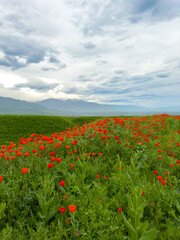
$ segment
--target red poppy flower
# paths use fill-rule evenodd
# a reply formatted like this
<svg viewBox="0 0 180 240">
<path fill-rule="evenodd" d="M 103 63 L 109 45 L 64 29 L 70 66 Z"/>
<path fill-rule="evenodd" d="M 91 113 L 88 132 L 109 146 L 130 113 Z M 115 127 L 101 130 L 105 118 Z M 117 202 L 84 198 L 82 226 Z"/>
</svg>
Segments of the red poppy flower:
<svg viewBox="0 0 180 240">
<path fill-rule="evenodd" d="M 65 195 L 64 196 L 64 200 L 67 200 L 68 198 L 67 194 Z"/>
<path fill-rule="evenodd" d="M 63 213 L 66 211 L 66 208 L 64 207 L 60 207 L 59 210 L 62 214 Z"/>
<path fill-rule="evenodd" d="M 26 156 L 24 157 L 28 157 L 29 155 L 29 153 L 27 152 L 23 154 Z"/>
<path fill-rule="evenodd" d="M 162 180 L 161 183 L 162 185 L 166 185 L 165 181 Z"/>
<path fill-rule="evenodd" d="M 145 193 L 143 189 L 142 195 L 146 194 Z"/>
<path fill-rule="evenodd" d="M 119 208 L 118 212 L 121 213 L 122 212 L 122 208 Z"/>
<path fill-rule="evenodd" d="M 74 205 L 70 205 L 69 207 L 69 211 L 72 213 L 76 211 L 76 206 Z"/>
<path fill-rule="evenodd" d="M 152 172 L 156 175 L 157 173 L 157 171 Z"/>
<path fill-rule="evenodd" d="M 23 154 L 20 152 L 16 152 L 17 156 L 21 156 Z"/>
<path fill-rule="evenodd" d="M 96 174 L 96 178 L 99 178 L 101 176 L 97 175 Z"/>
<path fill-rule="evenodd" d="M 57 158 L 57 162 L 61 162 L 63 160 L 61 158 Z"/>
<path fill-rule="evenodd" d="M 21 169 L 22 173 L 26 174 L 29 170 L 30 169 L 23 168 Z"/>
<path fill-rule="evenodd" d="M 65 183 L 65 181 L 61 181 L 60 180 L 59 185 L 63 187 Z"/>
<path fill-rule="evenodd" d="M 48 165 L 48 168 L 52 168 L 53 166 L 53 164 L 51 163 L 46 165 Z"/>
<path fill-rule="evenodd" d="M 0 182 L 4 179 L 2 178 L 4 177 L 0 176 Z"/>
<path fill-rule="evenodd" d="M 56 161 L 56 158 L 55 157 L 51 157 L 51 161 Z"/>
<path fill-rule="evenodd" d="M 157 176 L 158 181 L 159 180 L 160 180 L 164 179 L 160 176 Z"/>
</svg>

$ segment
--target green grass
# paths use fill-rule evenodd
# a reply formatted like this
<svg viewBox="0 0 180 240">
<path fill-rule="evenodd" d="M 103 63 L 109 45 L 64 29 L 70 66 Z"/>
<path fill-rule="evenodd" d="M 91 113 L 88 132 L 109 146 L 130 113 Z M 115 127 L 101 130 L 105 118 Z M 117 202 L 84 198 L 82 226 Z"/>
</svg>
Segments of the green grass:
<svg viewBox="0 0 180 240">
<path fill-rule="evenodd" d="M 81 116 L 83 117 L 68 117 L 68 119 L 75 123 L 77 125 L 84 125 L 86 122 L 87 124 L 90 123 L 92 121 L 102 120 L 107 118 L 108 117 L 96 116 L 89 116 L 85 117 Z"/>
<path fill-rule="evenodd" d="M 82 118 L 89 124 L 79 127 L 81 119 L 70 119 L 76 122 L 76 127 L 67 130 L 63 129 L 60 134 L 52 134 L 51 129 L 52 122 L 48 122 L 48 129 L 42 129 L 41 125 L 35 130 L 49 131 L 49 136 L 34 135 L 32 139 L 22 140 L 20 145 L 13 144 L 1 147 L 0 158 L 0 240 L 17 240 L 21 239 L 40 240 L 67 240 L 71 239 L 94 240 L 180 240 L 180 234 L 180 128 L 180 117 L 166 116 L 154 116 L 152 117 L 141 117 L 118 119 L 111 119 L 100 121 L 96 118 Z M 24 131 L 30 135 L 38 132 L 34 130 L 35 123 L 31 122 Z M 76 206 L 76 210 L 71 213 L 71 205 Z M 42 126 L 44 117 L 40 121 Z M 17 125 L 23 125 L 18 121 Z M 30 129 L 34 131 L 29 134 Z"/>
<path fill-rule="evenodd" d="M 27 138 L 28 137 L 33 133 L 41 134 L 46 135 L 50 135 L 54 133 L 54 132 L 58 132 L 58 133 L 63 131 L 67 128 L 72 128 L 76 125 L 72 121 L 67 118 L 63 117 L 51 116 L 39 116 L 17 115 L 0 115 L 0 145 L 5 144 L 9 144 L 10 141 L 17 142 L 18 142 L 21 137 Z"/>
<path fill-rule="evenodd" d="M 21 137 L 27 138 L 33 133 L 41 134 L 46 135 L 50 135 L 54 133 L 55 132 L 62 132 L 68 128 L 73 128 L 73 127 L 78 125 L 82 125 L 85 123 L 89 123 L 92 121 L 90 120 L 95 121 L 106 119 L 106 117 L 95 116 L 89 117 L 69 117 L 49 116 L 45 116 L 23 115 L 0 115 L 0 145 L 9 144 L 11 140 L 12 141 L 16 143 L 18 143 Z"/>
<path fill-rule="evenodd" d="M 66 117 L 77 125 L 84 125 L 85 123 L 90 124 L 88 123 L 96 122 L 100 120 L 101 120 L 101 121 L 106 119 L 109 118 L 130 118 L 134 116 L 84 116 L 86 117 L 82 116 L 80 117 Z"/>
</svg>

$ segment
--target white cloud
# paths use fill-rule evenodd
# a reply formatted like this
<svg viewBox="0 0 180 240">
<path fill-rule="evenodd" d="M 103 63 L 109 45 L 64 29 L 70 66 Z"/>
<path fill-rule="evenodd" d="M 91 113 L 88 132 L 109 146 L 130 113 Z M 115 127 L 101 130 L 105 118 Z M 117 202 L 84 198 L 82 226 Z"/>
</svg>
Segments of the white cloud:
<svg viewBox="0 0 180 240">
<path fill-rule="evenodd" d="M 34 101 L 50 97 L 59 98 L 77 98 L 101 103 L 105 102 L 109 103 L 113 100 L 118 104 L 121 99 L 127 99 L 127 104 L 135 102 L 141 105 L 176 104 L 171 95 L 175 94 L 180 101 L 177 88 L 179 81 L 180 43 L 180 15 L 178 11 L 180 7 L 179 1 L 174 0 L 170 2 L 166 0 L 151 1 L 151 5 L 147 0 L 126 1 L 108 0 L 104 1 L 70 0 L 63 1 L 53 0 L 26 1 L 0 0 L 0 19 L 1 25 L 0 40 L 0 82 L 5 87 L 0 89 L 0 95 L 24 99 Z M 39 78 L 42 82 L 41 92 L 33 88 Z M 123 72 L 118 81 L 111 82 L 119 70 Z M 159 78 L 155 75 L 160 73 L 169 76 L 166 78 Z M 24 85 L 32 83 L 30 88 Z M 83 74 L 84 80 L 79 78 Z M 13 89 L 16 84 L 19 88 Z M 170 88 L 168 83 L 173 83 Z M 43 86 L 46 92 L 42 92 Z M 97 92 L 98 87 L 101 91 Z"/>
<path fill-rule="evenodd" d="M 26 79 L 13 72 L 14 73 L 10 72 L 1 70 L 0 73 L 1 78 L 0 79 L 0 83 L 2 83 L 5 88 L 10 88 L 14 87 L 15 84 L 21 83 L 25 83 L 26 81 Z"/>
</svg>

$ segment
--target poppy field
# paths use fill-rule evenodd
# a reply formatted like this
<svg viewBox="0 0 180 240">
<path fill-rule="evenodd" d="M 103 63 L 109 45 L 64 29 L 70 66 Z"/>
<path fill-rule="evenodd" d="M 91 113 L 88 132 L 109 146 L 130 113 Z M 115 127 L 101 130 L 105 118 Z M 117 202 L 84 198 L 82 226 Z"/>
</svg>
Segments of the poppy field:
<svg viewBox="0 0 180 240">
<path fill-rule="evenodd" d="M 105 239 L 114 240 L 118 239 L 143 240 L 173 240 L 180 239 L 180 117 L 163 114 L 146 117 L 139 117 L 109 118 L 80 125 L 72 125 L 71 128 L 66 127 L 62 132 L 55 132 L 50 135 L 40 134 L 34 131 L 27 137 L 21 137 L 18 143 L 11 142 L 0 146 L 0 239 L 52 239 L 56 240 L 61 239 Z"/>
</svg>

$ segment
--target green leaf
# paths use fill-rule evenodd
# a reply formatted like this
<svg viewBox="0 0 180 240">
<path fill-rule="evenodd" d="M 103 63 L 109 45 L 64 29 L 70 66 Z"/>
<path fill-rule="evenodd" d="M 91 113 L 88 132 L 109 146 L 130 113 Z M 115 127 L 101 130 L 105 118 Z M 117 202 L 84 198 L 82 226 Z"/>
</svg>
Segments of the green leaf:
<svg viewBox="0 0 180 240">
<path fill-rule="evenodd" d="M 42 212 L 38 212 L 37 214 L 41 219 L 45 219 L 45 216 L 40 213 Z"/>
<path fill-rule="evenodd" d="M 128 178 L 132 185 L 133 185 L 133 181 L 131 177 L 132 176 L 130 176 L 128 171 L 126 171 L 126 174 Z"/>
<path fill-rule="evenodd" d="M 148 159 L 148 155 L 143 155 L 142 158 L 143 161 L 146 161 Z"/>
<path fill-rule="evenodd" d="M 148 229 L 149 223 L 148 221 L 143 222 L 145 223 L 140 223 L 142 224 L 137 227 L 138 232 L 142 232 L 142 237 L 143 235 L 146 231 Z"/>
<path fill-rule="evenodd" d="M 139 239 L 142 240 L 155 240 L 157 237 L 157 235 L 159 231 L 155 229 L 152 229 L 148 230 L 147 233 L 146 231 L 144 235 L 143 233 L 143 236 Z"/>
<path fill-rule="evenodd" d="M 93 183 L 95 187 L 99 187 L 99 184 L 94 181 L 93 182 Z"/>
<path fill-rule="evenodd" d="M 6 203 L 4 202 L 3 201 L 0 205 L 0 219 L 3 218 L 6 206 Z"/>
<path fill-rule="evenodd" d="M 129 230 L 133 233 L 135 233 L 135 229 L 133 227 L 126 218 L 124 214 L 123 213 L 122 211 L 121 213 L 122 215 L 125 223 Z"/>
<path fill-rule="evenodd" d="M 6 228 L 3 229 L 0 236 L 1 238 L 1 239 L 5 240 L 9 240 L 12 239 L 12 227 L 9 227 L 9 225 L 6 225 Z"/>
</svg>

